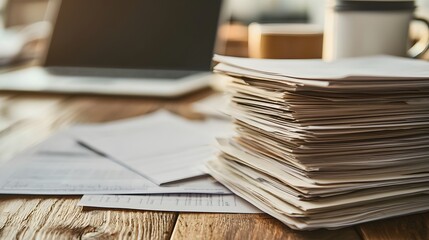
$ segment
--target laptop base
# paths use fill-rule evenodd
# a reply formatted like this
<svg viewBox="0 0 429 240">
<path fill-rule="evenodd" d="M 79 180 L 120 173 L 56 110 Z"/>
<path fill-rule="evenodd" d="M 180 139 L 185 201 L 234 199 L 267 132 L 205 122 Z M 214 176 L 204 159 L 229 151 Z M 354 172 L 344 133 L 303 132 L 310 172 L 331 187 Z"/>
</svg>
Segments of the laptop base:
<svg viewBox="0 0 429 240">
<path fill-rule="evenodd" d="M 0 74 L 0 91 L 8 91 L 43 92 L 78 94 L 126 95 L 133 96 L 177 97 L 209 86 L 210 82 L 214 79 L 215 75 L 209 72 L 202 72 L 177 79 L 148 78 L 126 77 L 114 76 L 116 77 L 94 76 L 83 76 L 52 74 L 46 68 L 40 67 L 31 67 L 24 69 Z"/>
</svg>

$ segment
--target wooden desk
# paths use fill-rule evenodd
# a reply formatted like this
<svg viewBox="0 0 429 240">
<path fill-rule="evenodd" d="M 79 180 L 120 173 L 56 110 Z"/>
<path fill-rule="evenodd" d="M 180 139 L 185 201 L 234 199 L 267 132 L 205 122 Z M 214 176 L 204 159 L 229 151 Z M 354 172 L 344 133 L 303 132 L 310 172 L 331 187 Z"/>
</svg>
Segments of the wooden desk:
<svg viewBox="0 0 429 240">
<path fill-rule="evenodd" d="M 85 209 L 76 206 L 79 196 L 72 197 L 54 196 L 0 196 L 0 239 L 93 239 L 116 239 L 120 238 L 131 239 L 221 239 L 302 239 L 429 239 L 429 213 L 419 214 L 374 222 L 333 231 L 323 230 L 301 232 L 292 230 L 266 214 L 251 215 L 241 214 L 205 214 L 95 209 Z M 84 122 L 102 122 L 140 115 L 163 107 L 190 117 L 196 117 L 189 110 L 188 103 L 208 94 L 204 92 L 177 100 L 169 100 L 81 96 L 6 94 L 0 94 L 0 119 L 10 120 L 10 126 L 0 132 L 0 159 L 5 159 L 45 138 L 50 134 L 73 123 Z"/>
</svg>

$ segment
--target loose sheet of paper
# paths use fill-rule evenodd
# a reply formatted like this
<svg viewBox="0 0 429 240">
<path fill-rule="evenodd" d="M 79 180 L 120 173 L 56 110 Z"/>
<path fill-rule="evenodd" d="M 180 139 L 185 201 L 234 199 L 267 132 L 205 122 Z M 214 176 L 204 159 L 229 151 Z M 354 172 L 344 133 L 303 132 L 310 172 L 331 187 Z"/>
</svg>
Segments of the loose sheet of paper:
<svg viewBox="0 0 429 240">
<path fill-rule="evenodd" d="M 158 185 L 203 175 L 204 163 L 215 157 L 217 150 L 214 146 L 216 135 L 226 136 L 232 132 L 230 123 L 224 120 L 192 121 L 187 120 L 165 111 L 159 111 L 145 116 L 98 125 L 92 125 L 78 126 L 73 129 L 74 135 L 85 145 L 126 166 L 152 181 Z"/>
<path fill-rule="evenodd" d="M 162 211 L 195 212 L 229 213 L 261 213 L 261 211 L 237 196 L 233 195 L 198 194 L 163 194 L 161 195 L 84 195 L 78 204 L 80 206 L 107 208 L 135 209 L 142 210 Z"/>
<path fill-rule="evenodd" d="M 59 133 L 29 152 L 9 161 L 0 168 L 0 194 L 41 194 L 64 195 L 87 194 L 121 194 L 126 193 L 131 194 L 138 193 L 142 194 L 157 193 L 215 193 L 226 194 L 231 192 L 210 178 L 202 178 L 190 181 L 186 181 L 161 187 L 135 173 L 104 157 L 100 156 L 81 146 L 71 137 L 66 133 Z"/>
</svg>

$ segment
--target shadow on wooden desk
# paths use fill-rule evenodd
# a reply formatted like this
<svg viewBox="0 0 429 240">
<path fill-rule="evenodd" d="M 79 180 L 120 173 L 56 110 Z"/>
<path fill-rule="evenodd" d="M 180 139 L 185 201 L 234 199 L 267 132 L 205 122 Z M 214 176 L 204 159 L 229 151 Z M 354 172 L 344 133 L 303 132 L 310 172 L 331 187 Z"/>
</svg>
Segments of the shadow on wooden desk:
<svg viewBox="0 0 429 240">
<path fill-rule="evenodd" d="M 79 197 L 49 196 L 0 196 L 0 239 L 121 239 L 288 239 L 429 239 L 429 213 L 418 214 L 373 222 L 336 230 L 296 231 L 290 229 L 278 221 L 265 214 L 215 214 L 160 212 L 127 210 L 111 210 L 76 207 Z M 41 95 L 9 93 L 0 94 L 0 118 L 9 124 L 0 131 L 0 159 L 5 160 L 22 150 L 41 141 L 59 129 L 78 122 L 101 122 L 142 115 L 160 108 L 165 108 L 190 118 L 200 117 L 190 111 L 189 103 L 207 95 L 211 92 L 202 92 L 184 98 L 171 100 L 148 98 L 133 98 L 63 95 Z"/>
</svg>

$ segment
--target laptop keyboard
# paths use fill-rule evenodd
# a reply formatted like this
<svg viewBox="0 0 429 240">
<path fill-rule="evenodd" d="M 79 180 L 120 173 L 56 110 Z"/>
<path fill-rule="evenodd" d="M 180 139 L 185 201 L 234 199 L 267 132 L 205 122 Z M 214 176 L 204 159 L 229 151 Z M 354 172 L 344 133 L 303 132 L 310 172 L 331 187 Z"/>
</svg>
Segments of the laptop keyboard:
<svg viewBox="0 0 429 240">
<path fill-rule="evenodd" d="M 68 76 L 83 76 L 100 77 L 123 78 L 135 78 L 158 79 L 177 79 L 186 77 L 193 74 L 202 73 L 202 71 L 188 70 L 169 70 L 147 69 L 129 69 L 91 68 L 69 67 L 47 67 L 47 69 L 50 74 Z"/>
</svg>

